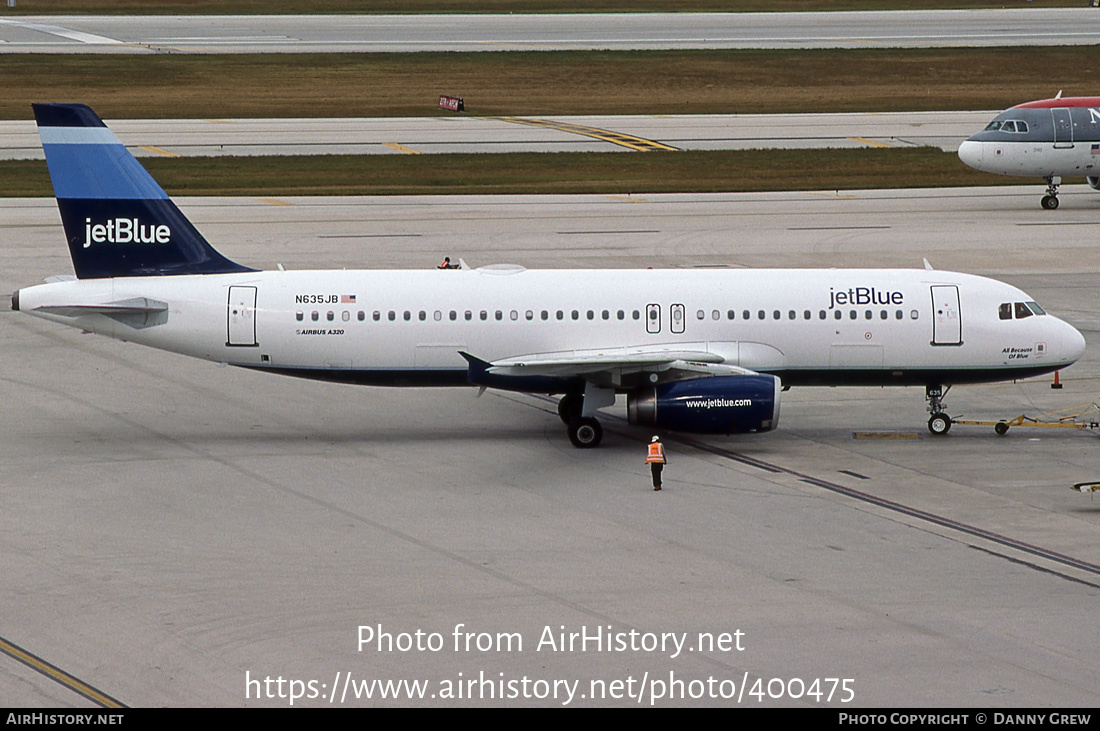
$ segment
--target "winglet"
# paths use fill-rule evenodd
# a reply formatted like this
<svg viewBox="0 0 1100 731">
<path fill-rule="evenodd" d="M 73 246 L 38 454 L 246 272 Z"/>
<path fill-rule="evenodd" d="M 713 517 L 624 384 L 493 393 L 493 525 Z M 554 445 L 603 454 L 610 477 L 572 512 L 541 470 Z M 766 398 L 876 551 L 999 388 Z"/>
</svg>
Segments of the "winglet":
<svg viewBox="0 0 1100 731">
<path fill-rule="evenodd" d="M 468 362 L 469 368 L 469 373 L 468 378 L 471 383 L 478 383 L 478 379 L 486 373 L 491 364 L 465 351 L 459 351 L 459 354 Z"/>
<path fill-rule="evenodd" d="M 132 276 L 221 273 L 254 271 L 231 261 L 216 251 L 185 217 L 159 185 L 90 108 L 81 104 L 32 104 L 77 278 L 81 279 Z"/>
</svg>

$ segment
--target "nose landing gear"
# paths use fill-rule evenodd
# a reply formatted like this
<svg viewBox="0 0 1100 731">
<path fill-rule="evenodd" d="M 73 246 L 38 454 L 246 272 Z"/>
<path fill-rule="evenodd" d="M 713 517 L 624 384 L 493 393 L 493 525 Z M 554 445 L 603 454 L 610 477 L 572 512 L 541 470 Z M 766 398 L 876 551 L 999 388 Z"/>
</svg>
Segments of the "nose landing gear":
<svg viewBox="0 0 1100 731">
<path fill-rule="evenodd" d="M 1059 205 L 1059 201 L 1057 197 L 1058 188 L 1061 182 L 1061 176 L 1050 176 L 1045 178 L 1048 185 L 1046 194 L 1041 201 L 1042 208 L 1049 210 L 1053 210 L 1057 209 Z"/>
<path fill-rule="evenodd" d="M 931 414 L 928 424 L 928 428 L 931 433 L 937 436 L 947 434 L 953 422 L 952 418 L 945 412 L 946 406 L 942 400 L 950 389 L 950 385 L 945 389 L 938 385 L 928 385 L 926 389 L 926 398 L 928 402 L 928 410 Z"/>
</svg>

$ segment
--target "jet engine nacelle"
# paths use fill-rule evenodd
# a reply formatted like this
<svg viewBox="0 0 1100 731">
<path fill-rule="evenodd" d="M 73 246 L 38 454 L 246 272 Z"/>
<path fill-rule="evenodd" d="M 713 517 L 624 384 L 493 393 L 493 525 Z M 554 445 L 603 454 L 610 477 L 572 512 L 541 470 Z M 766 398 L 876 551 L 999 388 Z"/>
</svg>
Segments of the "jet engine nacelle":
<svg viewBox="0 0 1100 731">
<path fill-rule="evenodd" d="M 728 434 L 770 431 L 777 427 L 779 418 L 781 383 L 779 378 L 769 375 L 749 375 L 719 376 L 672 382 L 643 388 L 628 395 L 627 407 L 629 424 L 645 425 L 677 431 L 711 434 Z"/>
<path fill-rule="evenodd" d="M 1090 176 L 1085 178 L 1087 183 L 1091 188 L 1096 190 L 1100 190 L 1100 176 Z"/>
</svg>

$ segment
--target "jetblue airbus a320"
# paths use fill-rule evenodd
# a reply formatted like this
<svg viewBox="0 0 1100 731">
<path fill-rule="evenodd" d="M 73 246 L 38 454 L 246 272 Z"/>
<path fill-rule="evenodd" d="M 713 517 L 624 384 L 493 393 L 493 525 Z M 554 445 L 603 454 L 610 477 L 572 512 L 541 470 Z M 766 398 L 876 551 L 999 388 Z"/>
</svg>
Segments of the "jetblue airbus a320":
<svg viewBox="0 0 1100 731">
<path fill-rule="evenodd" d="M 558 410 L 574 446 L 595 447 L 603 435 L 597 412 L 625 393 L 629 422 L 663 429 L 712 434 L 767 432 L 778 425 L 781 390 L 792 385 L 925 386 L 933 433 L 945 433 L 952 423 L 941 398 L 949 385 L 1024 378 L 1064 368 L 1083 355 L 1085 341 L 1074 327 L 1049 314 L 1018 288 L 988 278 L 935 270 L 528 270 L 514 266 L 394 271 L 256 271 L 225 258 L 207 242 L 90 108 L 73 104 L 37 104 L 34 109 L 76 274 L 14 292 L 12 309 L 127 341 L 254 370 L 345 383 L 384 386 L 470 386 L 562 395 Z"/>
</svg>

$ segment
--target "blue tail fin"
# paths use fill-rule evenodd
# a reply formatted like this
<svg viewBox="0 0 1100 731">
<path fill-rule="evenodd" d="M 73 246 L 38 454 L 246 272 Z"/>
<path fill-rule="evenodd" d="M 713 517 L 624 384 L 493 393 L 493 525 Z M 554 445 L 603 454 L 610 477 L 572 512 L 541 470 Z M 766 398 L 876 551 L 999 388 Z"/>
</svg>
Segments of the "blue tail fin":
<svg viewBox="0 0 1100 731">
<path fill-rule="evenodd" d="M 212 247 L 178 209 L 163 190 L 89 107 L 79 104 L 33 104 L 35 115 L 77 278 L 97 278 L 240 272 L 253 271 L 225 258 Z"/>
</svg>

